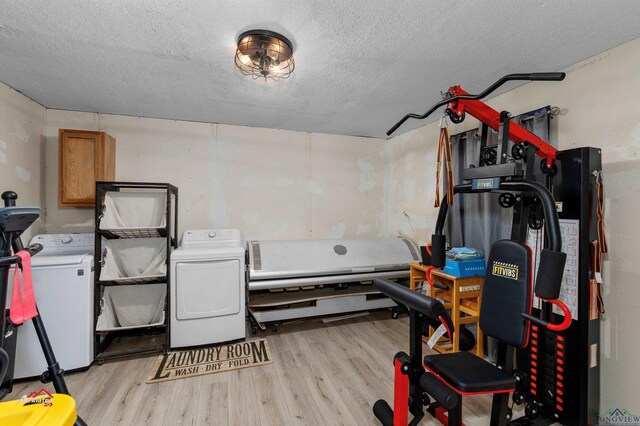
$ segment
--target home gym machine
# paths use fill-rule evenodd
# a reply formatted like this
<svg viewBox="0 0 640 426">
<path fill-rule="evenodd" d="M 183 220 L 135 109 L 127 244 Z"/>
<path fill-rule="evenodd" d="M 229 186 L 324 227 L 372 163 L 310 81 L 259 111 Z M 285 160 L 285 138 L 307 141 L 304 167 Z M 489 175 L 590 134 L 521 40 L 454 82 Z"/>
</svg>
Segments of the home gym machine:
<svg viewBox="0 0 640 426">
<path fill-rule="evenodd" d="M 422 356 L 421 325 L 424 320 L 433 320 L 423 304 L 408 304 L 405 295 L 393 291 L 399 284 L 378 280 L 374 283 L 384 293 L 410 308 L 410 355 L 400 353 L 394 358 L 395 380 L 393 409 L 381 399 L 374 406 L 374 414 L 385 425 L 406 425 L 409 411 L 413 417 L 409 424 L 416 425 L 424 415 L 424 408 L 445 425 L 462 425 L 462 395 L 492 394 L 491 425 L 548 425 L 555 422 L 568 425 L 595 424 L 599 410 L 599 316 L 604 311 L 601 295 L 600 267 L 606 247 L 603 219 L 604 208 L 600 149 L 580 148 L 560 151 L 511 120 L 511 114 L 506 111 L 498 112 L 479 100 L 509 81 L 562 81 L 565 73 L 508 74 L 478 95 L 470 95 L 458 86 L 451 87 L 439 102 L 422 115 L 408 114 L 388 131 L 388 136 L 409 118 L 425 119 L 443 105 L 450 120 L 459 124 L 467 113 L 480 120 L 477 163 L 463 170 L 463 184 L 453 187 L 456 194 L 499 193 L 500 207 L 513 208 L 511 239 L 494 242 L 488 256 L 479 325 L 486 334 L 498 340 L 496 365 L 467 352 Z M 448 205 L 443 198 L 431 244 L 433 268 L 442 268 L 445 262 L 446 237 L 444 231 Z M 524 416 L 513 420 L 512 404 L 524 405 Z M 490 128 L 498 133 L 498 144 L 492 146 L 487 143 Z M 530 235 L 537 235 L 535 247 L 526 244 Z M 536 180 L 534 169 L 538 164 L 543 176 Z"/>
<path fill-rule="evenodd" d="M 38 243 L 25 248 L 19 236 L 37 220 L 40 214 L 40 208 L 34 207 L 16 207 L 17 193 L 8 190 L 1 195 L 6 207 L 0 209 L 0 306 L 6 307 L 9 284 L 9 272 L 14 264 L 22 270 L 23 257 L 29 258 L 41 251 L 43 247 Z M 2 384 L 2 391 L 0 399 L 12 391 L 13 379 L 13 370 L 18 328 L 4 311 L 0 317 L 0 374 L 0 384 Z M 31 319 L 40 343 L 47 365 L 47 369 L 40 378 L 43 383 L 53 382 L 56 393 L 70 395 L 63 376 L 64 371 L 57 362 L 42 319 L 38 313 L 36 308 L 35 316 Z M 79 426 L 86 426 L 86 424 L 78 415 L 75 424 Z M 30 296 L 24 295 L 25 299 Z"/>
</svg>

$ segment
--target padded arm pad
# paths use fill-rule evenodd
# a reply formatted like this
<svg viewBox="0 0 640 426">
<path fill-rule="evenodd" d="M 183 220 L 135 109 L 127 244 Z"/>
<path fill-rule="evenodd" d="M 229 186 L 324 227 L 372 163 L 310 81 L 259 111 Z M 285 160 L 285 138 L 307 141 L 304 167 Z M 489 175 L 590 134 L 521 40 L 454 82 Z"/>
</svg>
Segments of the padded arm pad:
<svg viewBox="0 0 640 426">
<path fill-rule="evenodd" d="M 547 249 L 543 249 L 541 253 L 535 289 L 535 294 L 539 297 L 552 300 L 558 299 L 560 292 L 566 257 L 566 253 L 551 251 Z"/>
<path fill-rule="evenodd" d="M 382 293 L 397 302 L 424 315 L 432 320 L 440 322 L 440 316 L 447 324 L 453 331 L 453 326 L 450 317 L 439 300 L 435 299 L 413 290 L 407 288 L 401 285 L 385 279 L 375 279 L 374 284 Z"/>
<path fill-rule="evenodd" d="M 442 268 L 445 266 L 446 256 L 446 235 L 432 234 L 432 240 L 431 251 L 432 249 L 431 258 L 431 265 L 437 268 Z"/>
</svg>

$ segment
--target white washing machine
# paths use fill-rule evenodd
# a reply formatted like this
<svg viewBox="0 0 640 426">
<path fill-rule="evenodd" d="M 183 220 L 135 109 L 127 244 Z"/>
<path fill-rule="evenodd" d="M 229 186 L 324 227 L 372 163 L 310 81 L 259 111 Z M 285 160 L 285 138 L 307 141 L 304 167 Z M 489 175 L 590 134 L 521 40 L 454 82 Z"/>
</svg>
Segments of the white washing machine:
<svg viewBox="0 0 640 426">
<path fill-rule="evenodd" d="M 93 266 L 94 234 L 44 234 L 33 237 L 30 244 L 38 243 L 43 245 L 43 250 L 32 258 L 33 283 L 37 306 L 58 362 L 65 371 L 84 369 L 90 366 L 94 359 L 94 295 Z M 32 322 L 27 320 L 18 330 L 14 378 L 16 379 L 39 376 L 48 368 Z M 8 305 L 11 299 L 11 285 L 9 287 Z"/>
<path fill-rule="evenodd" d="M 186 231 L 183 235 L 181 246 L 171 253 L 170 270 L 170 343 L 171 348 L 212 344 L 245 338 L 245 253 L 239 230 L 230 229 L 220 230 L 196 230 Z"/>
</svg>

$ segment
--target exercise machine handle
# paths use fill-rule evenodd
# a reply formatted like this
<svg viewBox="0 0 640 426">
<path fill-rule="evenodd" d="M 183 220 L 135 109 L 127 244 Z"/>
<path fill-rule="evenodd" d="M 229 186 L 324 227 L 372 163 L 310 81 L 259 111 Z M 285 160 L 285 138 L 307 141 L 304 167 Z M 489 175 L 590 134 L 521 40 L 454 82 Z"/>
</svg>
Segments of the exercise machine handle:
<svg viewBox="0 0 640 426">
<path fill-rule="evenodd" d="M 543 300 L 559 307 L 562 311 L 564 316 L 564 320 L 558 324 L 552 323 L 541 319 L 525 313 L 521 314 L 523 318 L 524 318 L 535 324 L 548 329 L 552 331 L 562 331 L 568 328 L 571 324 L 572 320 L 572 316 L 571 312 L 567 306 L 561 301 L 556 299 L 548 299 L 540 298 Z"/>
<path fill-rule="evenodd" d="M 9 257 L 0 258 L 0 267 L 10 266 L 14 264 L 21 264 L 21 259 L 18 255 L 8 256 Z M 38 253 L 43 249 L 43 245 L 35 243 L 23 249 L 28 252 L 32 256 Z"/>
<path fill-rule="evenodd" d="M 463 95 L 447 96 L 445 93 L 445 98 L 441 101 L 435 104 L 423 114 L 410 113 L 406 115 L 385 133 L 388 137 L 395 132 L 402 124 L 410 118 L 421 119 L 425 119 L 440 107 L 457 100 L 478 100 L 487 96 L 509 81 L 561 81 L 565 78 L 566 74 L 562 72 L 554 73 L 522 73 L 510 74 L 502 77 L 478 95 L 473 95 L 469 94 Z"/>
</svg>

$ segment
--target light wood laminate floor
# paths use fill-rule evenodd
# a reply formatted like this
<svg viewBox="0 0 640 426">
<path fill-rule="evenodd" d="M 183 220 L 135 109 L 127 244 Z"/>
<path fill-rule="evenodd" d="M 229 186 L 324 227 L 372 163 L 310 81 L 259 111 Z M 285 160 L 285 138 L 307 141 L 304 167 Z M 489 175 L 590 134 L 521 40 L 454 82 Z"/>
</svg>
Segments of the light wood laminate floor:
<svg viewBox="0 0 640 426">
<path fill-rule="evenodd" d="M 378 311 L 364 317 L 327 323 L 317 320 L 283 324 L 276 334 L 270 331 L 259 334 L 267 337 L 274 363 L 268 365 L 155 384 L 145 383 L 157 356 L 115 361 L 93 366 L 88 371 L 67 375 L 67 383 L 78 405 L 78 412 L 89 425 L 372 425 L 379 424 L 370 409 L 377 399 L 384 398 L 391 403 L 393 395 L 393 356 L 400 350 L 408 351 L 408 320 L 406 316 L 393 320 L 388 311 Z M 491 397 L 475 396 L 464 399 L 464 418 L 467 425 L 488 425 Z M 42 386 L 39 382 L 23 382 L 15 385 L 12 393 L 5 400 L 17 398 Z M 427 415 L 420 425 L 439 424 Z"/>
</svg>

